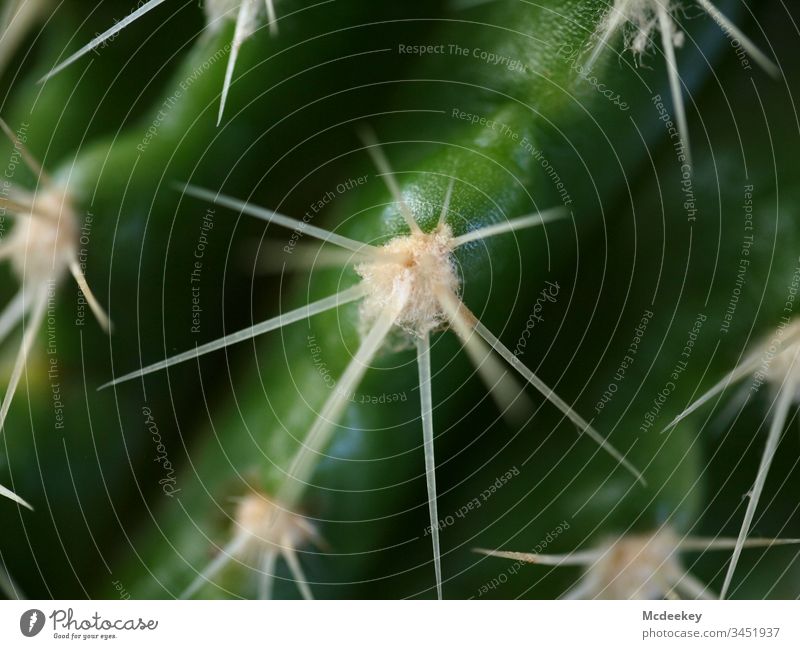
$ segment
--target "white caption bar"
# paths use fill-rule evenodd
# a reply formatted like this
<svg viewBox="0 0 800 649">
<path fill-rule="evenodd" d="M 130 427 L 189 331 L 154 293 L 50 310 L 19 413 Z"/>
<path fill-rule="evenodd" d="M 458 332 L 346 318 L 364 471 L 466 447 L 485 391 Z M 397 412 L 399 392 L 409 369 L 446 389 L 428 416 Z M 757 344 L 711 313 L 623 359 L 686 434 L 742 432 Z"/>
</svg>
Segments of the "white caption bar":
<svg viewBox="0 0 800 649">
<path fill-rule="evenodd" d="M 800 601 L 653 602 L 612 602 L 490 601 L 320 602 L 166 602 L 130 601 L 12 601 L 0 602 L 0 647 L 95 646 L 148 648 L 186 646 L 187 641 L 201 641 L 205 647 L 247 646 L 257 639 L 260 646 L 345 648 L 486 647 L 519 646 L 576 646 L 624 648 L 645 646 L 726 647 L 800 647 Z"/>
</svg>

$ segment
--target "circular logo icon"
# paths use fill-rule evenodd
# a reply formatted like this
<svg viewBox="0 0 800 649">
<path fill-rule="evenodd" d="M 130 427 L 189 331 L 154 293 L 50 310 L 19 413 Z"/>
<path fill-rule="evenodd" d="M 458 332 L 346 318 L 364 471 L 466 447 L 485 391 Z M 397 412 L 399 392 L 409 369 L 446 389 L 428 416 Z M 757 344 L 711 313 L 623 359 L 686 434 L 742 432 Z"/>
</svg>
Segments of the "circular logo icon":
<svg viewBox="0 0 800 649">
<path fill-rule="evenodd" d="M 45 616 L 43 612 L 37 609 L 30 609 L 22 614 L 20 621 L 20 629 L 22 634 L 27 637 L 32 637 L 40 633 L 44 626 L 45 622 Z"/>
</svg>

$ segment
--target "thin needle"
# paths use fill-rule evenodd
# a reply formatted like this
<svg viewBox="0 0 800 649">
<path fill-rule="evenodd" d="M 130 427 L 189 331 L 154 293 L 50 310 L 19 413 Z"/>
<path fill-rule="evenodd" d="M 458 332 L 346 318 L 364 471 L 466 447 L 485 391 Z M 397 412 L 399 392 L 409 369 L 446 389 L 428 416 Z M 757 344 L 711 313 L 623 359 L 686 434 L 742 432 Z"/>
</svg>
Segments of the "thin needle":
<svg viewBox="0 0 800 649">
<path fill-rule="evenodd" d="M 23 318 L 28 309 L 25 302 L 25 292 L 24 288 L 20 288 L 19 290 L 0 315 L 0 343 L 8 336 L 11 331 Z"/>
<path fill-rule="evenodd" d="M 332 309 L 356 300 L 363 296 L 363 289 L 360 284 L 341 292 L 238 331 L 229 335 L 145 367 L 117 378 L 97 388 L 102 389 L 153 373 L 243 341 L 251 339 L 257 336 Z"/>
<path fill-rule="evenodd" d="M 275 568 L 277 557 L 277 553 L 273 548 L 262 551 L 262 556 L 260 569 L 262 574 L 259 580 L 259 586 L 258 591 L 259 599 L 263 600 L 267 600 L 271 599 Z"/>
<path fill-rule="evenodd" d="M 785 425 L 788 413 L 792 403 L 796 396 L 795 390 L 797 385 L 796 370 L 787 375 L 786 382 L 781 389 L 776 406 L 775 415 L 771 424 L 765 447 L 754 485 L 749 495 L 749 500 L 745 515 L 720 594 L 720 599 L 725 599 L 731 584 L 732 579 L 753 520 L 768 473 L 776 452 L 781 435 Z"/>
<path fill-rule="evenodd" d="M 504 222 L 484 227 L 454 238 L 452 242 L 452 247 L 455 248 L 470 242 L 487 238 L 522 229 L 544 225 L 546 223 L 558 220 L 563 218 L 570 213 L 562 207 L 558 207 L 541 212 L 518 218 Z"/>
<path fill-rule="evenodd" d="M 77 260 L 72 260 L 69 265 L 69 269 L 102 329 L 107 332 L 111 331 L 112 326 L 107 314 L 100 304 L 89 286 Z"/>
<path fill-rule="evenodd" d="M 597 550 L 571 553 L 559 555 L 554 555 L 518 552 L 492 550 L 476 548 L 475 552 L 489 556 L 510 559 L 527 563 L 551 566 L 579 566 L 590 565 L 602 558 L 603 552 Z"/>
<path fill-rule="evenodd" d="M 758 350 L 743 361 L 740 365 L 730 372 L 716 384 L 670 422 L 663 430 L 671 429 L 721 392 L 730 385 L 735 383 L 754 372 L 762 362 L 761 358 L 763 354 L 762 350 Z"/>
<path fill-rule="evenodd" d="M 273 0 L 266 0 L 266 4 L 267 16 L 268 17 L 270 34 L 274 36 L 278 35 L 278 24 Z"/>
<path fill-rule="evenodd" d="M 33 507 L 30 504 L 15 493 L 2 485 L 0 485 L 0 495 L 9 499 L 23 506 L 32 511 L 33 511 Z"/>
<path fill-rule="evenodd" d="M 252 34 L 253 22 L 257 12 L 256 0 L 242 0 L 239 10 L 236 22 L 235 29 L 223 84 L 217 122 L 218 127 L 222 120 L 232 80 L 233 73 L 235 68 L 241 46 Z"/>
<path fill-rule="evenodd" d="M 715 595 L 708 589 L 706 585 L 689 573 L 688 572 L 678 576 L 673 588 L 690 598 L 697 600 L 707 600 L 716 599 Z"/>
<path fill-rule="evenodd" d="M 18 137 L 17 135 L 1 117 L 0 119 L 0 128 L 9 139 L 14 146 L 20 153 L 26 164 L 33 173 L 42 180 L 44 184 L 51 186 L 52 182 L 40 163 L 32 154 L 28 148 Z"/>
<path fill-rule="evenodd" d="M 733 40 L 739 41 L 747 53 L 769 74 L 778 80 L 782 75 L 779 67 L 765 54 L 734 24 L 714 5 L 708 0 L 697 0 L 709 15 L 726 33 Z"/>
<path fill-rule="evenodd" d="M 0 431 L 2 431 L 13 398 L 24 371 L 29 353 L 37 336 L 44 317 L 45 309 L 47 302 L 47 294 L 45 290 L 40 290 L 38 294 L 34 295 L 30 319 L 26 324 L 22 342 L 18 354 L 0 410 Z"/>
<path fill-rule="evenodd" d="M 247 203 L 238 199 L 187 184 L 179 187 L 188 195 L 233 209 L 288 229 L 294 230 L 301 234 L 307 234 L 322 241 L 331 243 L 354 252 L 363 252 L 371 249 L 376 252 L 380 250 L 377 247 L 351 239 L 276 212 Z"/>
<path fill-rule="evenodd" d="M 312 600 L 314 599 L 301 565 L 298 559 L 296 551 L 290 544 L 291 539 L 283 539 L 284 547 L 282 551 L 283 556 L 288 565 L 297 586 L 305 600 Z"/>
<path fill-rule="evenodd" d="M 517 383 L 516 379 L 496 357 L 494 351 L 475 333 L 462 302 L 448 292 L 440 297 L 440 303 L 447 316 L 451 326 L 463 344 L 464 348 L 502 414 L 516 425 L 523 425 L 533 408 L 521 385 Z"/>
<path fill-rule="evenodd" d="M 678 546 L 679 550 L 687 552 L 697 552 L 734 549 L 740 541 L 734 538 L 695 538 L 691 537 L 680 542 Z M 762 548 L 767 547 L 800 544 L 800 539 L 780 539 L 758 538 L 746 539 L 742 547 L 747 548 Z"/>
<path fill-rule="evenodd" d="M 666 9 L 661 3 L 657 2 L 657 12 L 665 57 L 667 62 L 669 80 L 678 130 L 684 147 L 687 163 L 692 166 L 690 151 L 690 145 L 688 133 L 688 125 L 679 74 L 673 42 L 674 30 L 674 25 Z"/>
<path fill-rule="evenodd" d="M 611 444 L 606 440 L 587 422 L 582 418 L 562 399 L 517 358 L 511 351 L 474 316 L 460 300 L 454 304 L 455 296 L 444 296 L 444 300 L 450 300 L 452 307 L 463 309 L 470 319 L 471 325 L 479 335 L 535 388 L 583 432 L 599 445 L 603 450 L 616 460 L 638 480 L 643 485 L 647 484 L 640 472 Z"/>
<path fill-rule="evenodd" d="M 412 232 L 413 233 L 420 233 L 421 229 L 417 223 L 410 208 L 403 197 L 399 186 L 389 163 L 381 147 L 373 130 L 365 126 L 360 131 L 360 135 L 375 165 L 378 169 L 395 201 L 399 205 L 401 213 Z"/>
<path fill-rule="evenodd" d="M 118 22 L 112 27 L 93 39 L 86 45 L 54 68 L 38 81 L 43 83 L 60 72 L 73 63 L 121 31 L 136 20 L 164 2 L 166 0 L 150 0 L 138 9 L 127 16 Z"/>
<path fill-rule="evenodd" d="M 386 337 L 408 299 L 409 286 L 401 286 L 400 292 L 378 317 L 342 375 L 332 393 L 327 399 L 292 462 L 288 472 L 288 479 L 284 484 L 277 500 L 287 507 L 293 506 L 305 488 L 317 461 L 315 456 L 320 454 L 327 445 L 336 424 L 349 401 L 350 396 L 362 379 L 370 362 L 383 344 Z"/>
<path fill-rule="evenodd" d="M 423 432 L 423 438 L 427 492 L 437 592 L 438 599 L 442 600 L 442 579 L 440 546 L 435 468 L 432 392 L 431 383 L 432 377 L 430 351 L 430 335 L 426 333 L 417 342 L 417 352 Z"/>
<path fill-rule="evenodd" d="M 446 191 L 438 223 L 439 227 L 445 224 L 447 215 L 448 215 L 455 179 L 451 178 Z"/>
<path fill-rule="evenodd" d="M 186 599 L 190 598 L 207 583 L 211 581 L 232 559 L 240 554 L 244 549 L 250 537 L 248 533 L 239 533 L 230 543 L 220 550 L 220 553 L 209 564 L 192 582 L 181 594 L 180 599 Z"/>
</svg>

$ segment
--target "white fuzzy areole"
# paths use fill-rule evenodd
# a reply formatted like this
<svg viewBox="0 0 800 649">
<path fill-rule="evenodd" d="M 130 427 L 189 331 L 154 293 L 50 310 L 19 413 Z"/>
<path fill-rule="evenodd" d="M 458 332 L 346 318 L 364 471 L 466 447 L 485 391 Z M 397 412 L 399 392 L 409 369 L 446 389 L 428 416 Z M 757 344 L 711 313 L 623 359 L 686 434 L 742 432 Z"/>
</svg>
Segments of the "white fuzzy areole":
<svg viewBox="0 0 800 649">
<path fill-rule="evenodd" d="M 671 529 L 663 529 L 651 534 L 641 534 L 629 535 L 614 540 L 606 544 L 603 556 L 587 568 L 584 577 L 584 582 L 592 585 L 591 591 L 586 595 L 591 598 L 619 600 L 626 599 L 644 600 L 661 599 L 668 595 L 677 578 L 686 573 L 678 556 L 679 548 L 679 539 Z"/>
<path fill-rule="evenodd" d="M 235 519 L 237 526 L 237 534 L 248 538 L 245 552 L 257 555 L 264 548 L 280 552 L 282 548 L 293 549 L 300 547 L 315 538 L 316 534 L 315 530 L 309 521 L 301 515 L 278 509 L 273 501 L 261 494 L 251 494 L 241 499 L 235 513 Z"/>
<path fill-rule="evenodd" d="M 356 266 L 357 273 L 361 276 L 366 295 L 362 302 L 360 315 L 362 328 L 366 328 L 396 299 L 402 294 L 405 303 L 395 324 L 412 337 L 421 337 L 444 326 L 446 318 L 437 296 L 437 287 L 445 287 L 457 295 L 460 284 L 456 267 L 452 254 L 453 234 L 448 224 L 442 224 L 430 233 L 419 232 L 394 238 L 381 248 L 381 254 Z M 408 296 L 404 293 L 408 286 Z"/>
<path fill-rule="evenodd" d="M 24 285 L 38 287 L 52 280 L 59 281 L 68 273 L 70 262 L 75 259 L 78 241 L 78 223 L 76 215 L 69 204 L 66 192 L 62 189 L 50 189 L 37 194 L 30 213 L 17 215 L 16 221 L 5 242 L 11 251 L 9 256 L 12 268 Z"/>
<path fill-rule="evenodd" d="M 653 35 L 659 26 L 658 12 L 663 8 L 669 15 L 677 8 L 675 3 L 664 0 L 616 0 L 613 9 L 609 12 L 597 31 L 604 32 L 608 26 L 621 20 L 623 25 L 625 48 L 631 51 L 639 57 L 643 56 L 651 46 Z M 675 47 L 682 47 L 685 38 L 683 33 L 672 22 L 673 32 L 669 35 L 672 39 Z"/>
</svg>

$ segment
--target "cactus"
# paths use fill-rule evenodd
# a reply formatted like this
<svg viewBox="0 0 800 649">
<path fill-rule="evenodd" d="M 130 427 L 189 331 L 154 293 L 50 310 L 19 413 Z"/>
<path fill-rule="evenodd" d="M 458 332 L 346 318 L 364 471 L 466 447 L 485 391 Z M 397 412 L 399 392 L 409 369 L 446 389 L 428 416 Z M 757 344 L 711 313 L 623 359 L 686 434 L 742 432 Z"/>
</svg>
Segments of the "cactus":
<svg viewBox="0 0 800 649">
<path fill-rule="evenodd" d="M 752 344 L 751 333 L 768 333 L 786 285 L 763 270 L 773 257 L 770 235 L 795 248 L 792 208 L 752 243 L 753 282 L 769 296 L 769 314 L 742 297 L 734 318 L 728 292 L 714 283 L 717 270 L 741 256 L 741 227 L 708 218 L 709 206 L 737 206 L 742 178 L 736 152 L 746 150 L 748 182 L 783 208 L 768 167 L 774 157 L 789 183 L 792 141 L 739 140 L 728 123 L 710 128 L 710 147 L 688 148 L 694 113 L 684 107 L 683 92 L 696 92 L 694 107 L 723 115 L 730 102 L 715 96 L 714 78 L 741 96 L 750 85 L 730 41 L 769 73 L 758 84 L 794 78 L 746 36 L 749 12 L 697 0 L 703 19 L 681 22 L 683 3 L 652 0 L 544 0 L 539 3 L 392 3 L 214 0 L 172 14 L 165 0 L 151 0 L 117 16 L 114 25 L 33 63 L 11 53 L 40 22 L 72 24 L 80 8 L 18 1 L 6 13 L 0 60 L 23 73 L 3 76 L 15 101 L 3 109 L 9 154 L 23 162 L 0 198 L 0 208 L 14 220 L 0 248 L 21 288 L 0 314 L 0 340 L 21 324 L 22 339 L 11 364 L 0 417 L 6 447 L 0 463 L 0 493 L 9 532 L 0 540 L 1 582 L 8 594 L 104 596 L 123 589 L 135 597 L 443 597 L 500 596 L 646 598 L 731 596 L 743 549 L 760 548 L 779 559 L 800 533 L 780 519 L 753 526 L 780 438 L 796 398 L 796 328 L 789 318 L 765 377 L 777 401 L 757 471 L 735 479 L 750 496 L 737 538 L 710 485 L 727 453 L 706 413 L 729 385 L 759 371 L 773 339 Z M 130 54 L 176 64 L 128 78 L 148 91 L 131 106 L 109 101 L 102 126 L 69 104 L 89 105 L 98 84 L 114 84 Z M 550 573 L 531 586 L 514 566 L 514 584 L 485 588 L 500 563 L 491 557 L 585 570 L 576 580 Z M 129 52 L 115 38 L 135 33 L 146 21 L 180 24 L 192 42 L 158 42 L 158 51 Z M 713 550 L 732 554 L 722 585 L 677 556 Z M 759 95 L 768 114 L 791 129 L 777 84 Z M 635 66 L 655 44 L 658 31 L 665 58 L 652 73 Z M 66 543 L 59 530 L 79 510 L 87 527 Z M 66 117 L 37 108 L 37 91 L 63 103 Z M 68 570 L 42 551 L 54 538 L 70 560 Z M 97 445 L 97 418 L 120 433 Z M 43 334 L 52 337 L 57 322 L 58 351 L 48 363 Z M 31 439 L 42 429 L 65 430 L 63 440 Z M 696 240 L 717 242 L 717 254 L 696 254 Z M 91 574 L 95 549 L 108 572 Z M 38 573 L 21 571 L 28 550 Z M 46 467 L 39 481 L 29 471 L 32 461 Z M 665 257 L 686 267 L 665 273 Z M 98 467 L 68 464 L 79 455 Z M 32 137 L 18 130 L 30 115 Z M 72 542 L 94 548 L 76 556 Z"/>
</svg>

